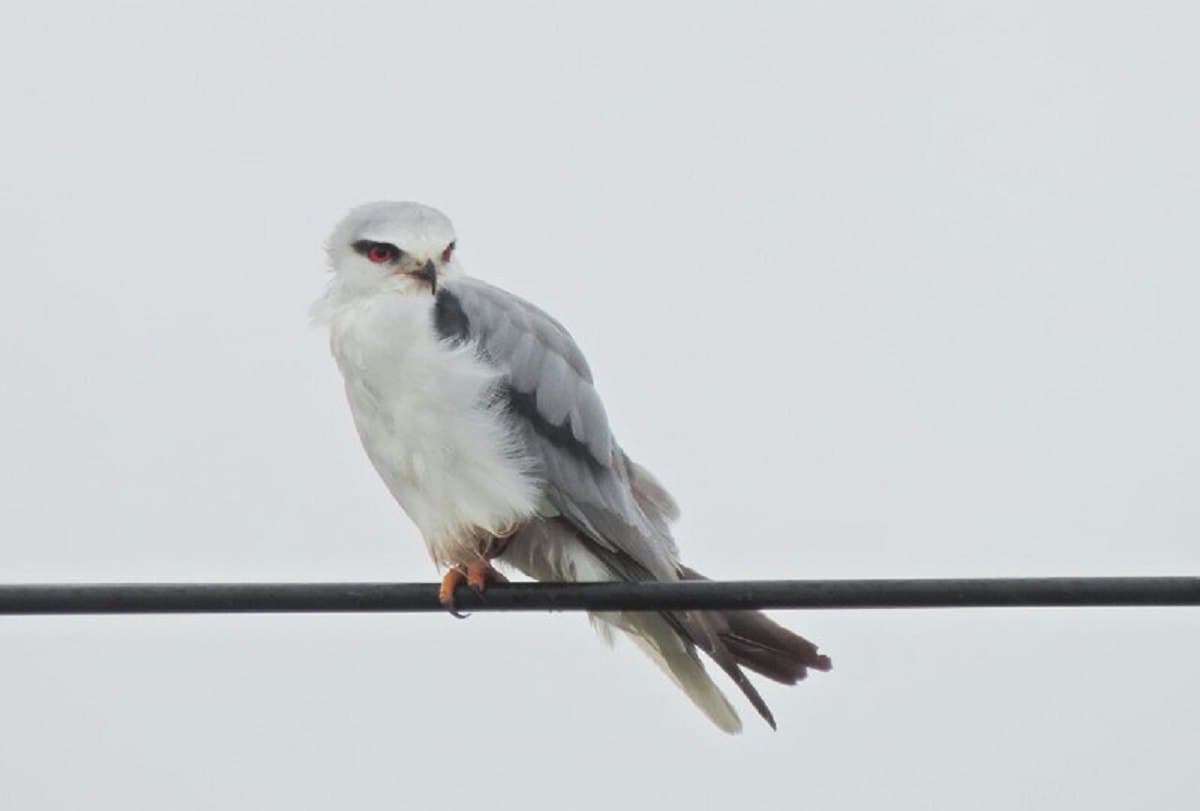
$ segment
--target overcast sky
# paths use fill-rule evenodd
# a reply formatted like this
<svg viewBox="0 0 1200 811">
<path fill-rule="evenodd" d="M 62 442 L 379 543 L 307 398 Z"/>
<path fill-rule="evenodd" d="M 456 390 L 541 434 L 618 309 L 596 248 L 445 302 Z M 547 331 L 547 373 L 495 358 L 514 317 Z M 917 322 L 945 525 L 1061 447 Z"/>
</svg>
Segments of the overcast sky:
<svg viewBox="0 0 1200 811">
<path fill-rule="evenodd" d="M 685 510 L 677 533 L 687 562 L 715 578 L 1200 574 L 1200 227 L 1200 17 L 1193 3 L 903 3 L 670 4 L 232 3 L 8 4 L 0 21 L 0 240 L 7 266 L 0 304 L 0 581 L 431 580 L 435 573 L 417 533 L 377 479 L 358 444 L 326 339 L 306 315 L 325 282 L 323 240 L 346 208 L 378 198 L 424 200 L 454 218 L 465 268 L 540 304 L 568 325 L 587 352 L 622 445 L 665 480 Z M 748 732 L 723 737 L 629 644 L 606 650 L 580 615 L 103 617 L 0 619 L 0 806 L 13 809 L 622 808 L 1183 808 L 1196 798 L 1200 609 L 781 613 L 834 658 L 835 670 L 794 688 L 762 685 L 781 727 L 773 734 L 736 695 Z"/>
</svg>

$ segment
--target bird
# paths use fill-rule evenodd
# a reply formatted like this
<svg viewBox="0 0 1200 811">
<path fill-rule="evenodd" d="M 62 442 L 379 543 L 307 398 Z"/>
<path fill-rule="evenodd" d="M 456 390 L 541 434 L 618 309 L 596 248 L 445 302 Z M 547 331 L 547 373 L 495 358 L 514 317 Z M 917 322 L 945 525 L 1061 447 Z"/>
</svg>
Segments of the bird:
<svg viewBox="0 0 1200 811">
<path fill-rule="evenodd" d="M 616 442 L 586 358 L 564 326 L 532 303 L 466 273 L 459 260 L 454 225 L 443 212 L 421 203 L 383 201 L 356 206 L 336 225 L 326 245 L 330 280 L 311 312 L 316 323 L 325 325 L 361 444 L 384 484 L 423 536 L 430 556 L 443 573 L 439 601 L 454 612 L 454 591 L 464 585 L 479 592 L 507 578 L 495 565 L 542 582 L 666 582 L 706 579 L 682 563 L 671 527 L 680 510 L 666 488 Z M 743 729 L 737 711 L 704 667 L 701 652 L 732 680 L 767 724 L 776 728 L 775 718 L 744 669 L 784 684 L 795 684 L 811 670 L 831 670 L 831 660 L 812 643 L 756 611 L 596 612 L 590 618 L 607 642 L 619 631 L 631 639 L 721 731 L 733 734 Z"/>
</svg>

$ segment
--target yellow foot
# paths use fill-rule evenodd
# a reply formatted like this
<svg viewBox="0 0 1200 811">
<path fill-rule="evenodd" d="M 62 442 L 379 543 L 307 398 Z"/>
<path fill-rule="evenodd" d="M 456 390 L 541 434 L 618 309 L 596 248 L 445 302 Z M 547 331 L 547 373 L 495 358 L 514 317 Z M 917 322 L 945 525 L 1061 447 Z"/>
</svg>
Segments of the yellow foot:
<svg viewBox="0 0 1200 811">
<path fill-rule="evenodd" d="M 454 594 L 457 587 L 467 581 L 467 573 L 465 567 L 456 566 L 447 570 L 440 585 L 438 595 L 439 602 L 453 615 L 457 617 L 463 617 L 456 609 Z"/>
<path fill-rule="evenodd" d="M 464 583 L 477 593 L 482 595 L 490 583 L 504 583 L 508 580 L 484 559 L 479 559 L 468 564 L 454 566 L 447 570 L 440 585 L 438 595 L 439 602 L 453 615 L 460 618 L 467 616 L 458 612 L 455 597 L 455 590 Z"/>
<path fill-rule="evenodd" d="M 482 595 L 489 583 L 504 583 L 508 580 L 485 559 L 480 559 L 471 562 L 466 568 L 466 581 L 470 588 Z"/>
</svg>

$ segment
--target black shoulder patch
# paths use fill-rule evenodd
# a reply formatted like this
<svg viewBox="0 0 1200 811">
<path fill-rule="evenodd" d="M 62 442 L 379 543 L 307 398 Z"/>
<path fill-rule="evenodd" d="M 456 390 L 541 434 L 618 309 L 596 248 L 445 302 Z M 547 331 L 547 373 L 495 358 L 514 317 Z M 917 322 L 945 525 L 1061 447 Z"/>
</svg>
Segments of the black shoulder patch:
<svg viewBox="0 0 1200 811">
<path fill-rule="evenodd" d="M 516 391 L 511 385 L 506 385 L 502 387 L 502 394 L 508 402 L 512 413 L 528 422 L 534 431 L 552 445 L 597 471 L 604 469 L 593 456 L 587 446 L 575 438 L 569 424 L 556 425 L 547 421 L 537 408 L 535 394 Z"/>
<path fill-rule="evenodd" d="M 469 338 L 469 320 L 457 296 L 444 288 L 438 291 L 435 304 L 434 325 L 440 338 L 457 343 L 461 343 Z"/>
</svg>

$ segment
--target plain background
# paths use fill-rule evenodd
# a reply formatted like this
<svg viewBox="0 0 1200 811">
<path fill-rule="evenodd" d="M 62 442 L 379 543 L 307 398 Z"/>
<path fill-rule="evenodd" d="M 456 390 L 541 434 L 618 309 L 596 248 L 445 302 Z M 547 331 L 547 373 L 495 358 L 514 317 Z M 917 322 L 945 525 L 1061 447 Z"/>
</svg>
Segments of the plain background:
<svg viewBox="0 0 1200 811">
<path fill-rule="evenodd" d="M 429 580 L 435 575 L 419 539 L 360 451 L 324 336 L 306 317 L 325 280 L 322 240 L 348 207 L 375 198 L 425 200 L 455 219 L 465 268 L 539 303 L 567 324 L 588 353 L 622 444 L 666 481 L 685 508 L 678 534 L 688 562 L 717 578 L 1194 574 L 1200 571 L 1200 374 L 1200 52 L 1194 3 L 912 3 L 676 4 L 147 3 L 6 5 L 0 30 L 0 234 L 6 262 L 0 308 L 0 576 L 4 581 Z M 628 644 L 606 651 L 579 616 L 389 616 L 14 618 L 0 620 L 0 806 L 13 809 L 408 808 L 1188 808 L 1196 801 L 1200 611 L 1135 609 L 794 613 L 783 618 L 834 656 L 836 670 L 795 688 L 763 686 L 781 724 L 773 734 L 739 700 L 748 732 L 722 737 Z"/>
</svg>

